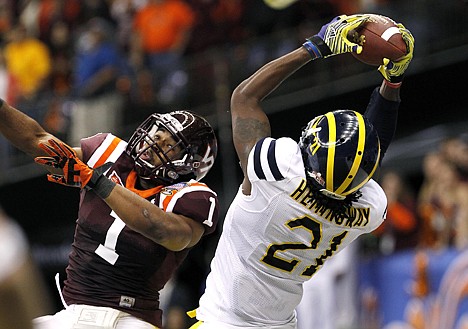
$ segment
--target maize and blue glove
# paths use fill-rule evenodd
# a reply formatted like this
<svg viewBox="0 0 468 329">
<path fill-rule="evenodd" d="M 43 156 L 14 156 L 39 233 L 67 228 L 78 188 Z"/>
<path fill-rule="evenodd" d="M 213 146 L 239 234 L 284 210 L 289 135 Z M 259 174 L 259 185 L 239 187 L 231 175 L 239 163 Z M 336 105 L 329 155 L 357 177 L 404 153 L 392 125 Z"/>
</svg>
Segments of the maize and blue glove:
<svg viewBox="0 0 468 329">
<path fill-rule="evenodd" d="M 402 37 L 406 44 L 407 48 L 407 54 L 395 62 L 393 62 L 386 58 L 384 58 L 384 64 L 379 66 L 378 70 L 382 75 L 385 79 L 391 83 L 398 84 L 402 82 L 404 74 L 410 63 L 413 57 L 414 45 L 414 38 L 410 31 L 405 28 L 402 24 L 397 24 L 400 31 Z"/>
<path fill-rule="evenodd" d="M 369 15 L 357 14 L 352 16 L 342 15 L 338 16 L 328 23 L 323 25 L 319 33 L 309 38 L 303 43 L 303 47 L 311 54 L 312 58 L 324 58 L 336 55 L 353 52 L 358 54 L 362 52 L 362 46 L 356 43 L 351 42 L 348 38 L 350 31 L 358 28 L 358 27 L 369 19 Z"/>
<path fill-rule="evenodd" d="M 49 181 L 63 185 L 82 188 L 89 190 L 93 190 L 97 195 L 104 199 L 108 197 L 116 184 L 103 175 L 112 165 L 112 161 L 96 168 L 91 168 L 81 161 L 74 150 L 70 146 L 52 139 L 49 139 L 48 144 L 40 143 L 38 146 L 48 153 L 49 157 L 46 156 L 34 158 L 36 163 L 54 168 L 63 169 L 63 175 L 49 173 L 47 177 Z"/>
</svg>

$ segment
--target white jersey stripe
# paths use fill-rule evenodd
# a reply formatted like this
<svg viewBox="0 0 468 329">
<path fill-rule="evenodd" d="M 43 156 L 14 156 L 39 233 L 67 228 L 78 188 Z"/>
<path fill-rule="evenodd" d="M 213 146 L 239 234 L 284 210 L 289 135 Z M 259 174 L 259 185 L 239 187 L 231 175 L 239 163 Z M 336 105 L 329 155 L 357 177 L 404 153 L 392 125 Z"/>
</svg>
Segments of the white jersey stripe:
<svg viewBox="0 0 468 329">
<path fill-rule="evenodd" d="M 101 144 L 95 151 L 87 162 L 88 166 L 93 167 L 102 155 L 107 149 L 108 148 L 115 137 L 114 135 L 110 134 L 108 134 L 105 139 Z"/>
<path fill-rule="evenodd" d="M 121 140 L 118 144 L 114 151 L 111 154 L 106 162 L 115 162 L 125 150 L 127 145 L 127 144 L 125 141 Z"/>
<path fill-rule="evenodd" d="M 116 137 L 109 133 L 101 144 L 95 151 L 90 158 L 86 164 L 92 168 L 94 167 L 96 163 L 108 148 Z M 115 149 L 111 154 L 106 161 L 107 162 L 115 162 L 125 149 L 127 144 L 125 141 L 121 140 L 120 141 Z"/>
<path fill-rule="evenodd" d="M 189 186 L 184 188 L 179 191 L 173 196 L 166 209 L 166 212 L 172 212 L 178 200 L 183 196 L 188 193 L 196 191 L 207 191 L 212 193 L 216 196 L 216 193 L 206 186 Z"/>
</svg>

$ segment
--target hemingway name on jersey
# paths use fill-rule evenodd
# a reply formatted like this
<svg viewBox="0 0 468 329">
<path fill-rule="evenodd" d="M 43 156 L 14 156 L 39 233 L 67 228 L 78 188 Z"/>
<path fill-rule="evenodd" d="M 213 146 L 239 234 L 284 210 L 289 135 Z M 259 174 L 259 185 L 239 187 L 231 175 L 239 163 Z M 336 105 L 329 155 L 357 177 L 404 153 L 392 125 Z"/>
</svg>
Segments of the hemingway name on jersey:
<svg viewBox="0 0 468 329">
<path fill-rule="evenodd" d="M 305 179 L 302 180 L 302 181 L 294 192 L 289 196 L 307 208 L 314 211 L 316 213 L 329 221 L 341 226 L 352 227 L 365 227 L 369 222 L 370 212 L 370 208 L 358 208 L 350 207 L 347 211 L 345 215 L 336 212 L 322 205 L 318 204 L 317 200 L 313 199 Z"/>
</svg>

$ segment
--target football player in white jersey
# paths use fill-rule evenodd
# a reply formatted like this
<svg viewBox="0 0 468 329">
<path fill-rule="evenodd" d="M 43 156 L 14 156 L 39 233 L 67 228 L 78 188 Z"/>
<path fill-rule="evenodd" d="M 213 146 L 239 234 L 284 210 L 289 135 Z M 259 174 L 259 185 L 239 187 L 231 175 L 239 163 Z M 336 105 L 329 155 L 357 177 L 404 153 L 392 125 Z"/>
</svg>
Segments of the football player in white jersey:
<svg viewBox="0 0 468 329">
<path fill-rule="evenodd" d="M 379 68 L 384 80 L 373 92 L 367 109 L 363 115 L 354 109 L 332 111 L 311 120 L 303 130 L 298 143 L 290 138 L 272 138 L 269 121 L 261 106 L 262 101 L 292 74 L 310 61 L 350 52 L 361 52 L 360 46 L 345 39 L 348 32 L 367 20 L 367 15 L 343 15 L 324 25 L 318 34 L 306 40 L 302 47 L 266 64 L 239 85 L 232 94 L 231 105 L 233 140 L 245 177 L 226 215 L 222 232 L 206 283 L 206 289 L 199 301 L 199 308 L 188 314 L 200 320 L 191 328 L 204 329 L 266 328 L 283 329 L 296 328 L 295 308 L 301 300 L 304 282 L 312 278 L 324 263 L 362 234 L 371 232 L 381 224 L 385 217 L 386 197 L 382 189 L 372 178 L 394 134 L 400 100 L 400 89 L 403 75 L 412 58 L 414 41 L 412 34 L 401 25 L 399 29 L 407 44 L 408 54 L 396 63 L 389 62 Z"/>
</svg>

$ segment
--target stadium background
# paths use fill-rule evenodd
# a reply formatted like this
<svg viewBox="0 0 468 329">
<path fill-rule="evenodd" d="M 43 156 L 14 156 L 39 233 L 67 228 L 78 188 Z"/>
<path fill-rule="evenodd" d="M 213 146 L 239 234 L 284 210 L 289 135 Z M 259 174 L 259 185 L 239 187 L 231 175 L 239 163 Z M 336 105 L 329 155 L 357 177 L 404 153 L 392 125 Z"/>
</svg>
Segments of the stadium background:
<svg viewBox="0 0 468 329">
<path fill-rule="evenodd" d="M 402 102 L 395 142 L 389 148 L 384 165 L 399 170 L 413 189 L 418 190 L 423 179 L 421 167 L 423 156 L 434 148 L 446 137 L 468 133 L 468 112 L 466 102 L 466 78 L 468 71 L 468 4 L 461 0 L 419 0 L 415 1 L 379 1 L 368 7 L 375 12 L 391 16 L 404 23 L 415 34 L 416 44 L 415 58 L 407 74 L 402 92 Z M 248 65 L 248 61 L 261 44 L 264 62 L 280 53 L 300 45 L 302 35 L 292 23 L 283 29 L 244 40 L 235 46 L 216 45 L 202 52 L 185 56 L 191 79 L 188 86 L 191 109 L 204 114 L 215 127 L 219 139 L 220 149 L 216 165 L 204 181 L 219 194 L 224 213 L 240 182 L 240 172 L 230 138 L 229 96 L 236 84 L 253 72 L 256 67 Z M 60 272 L 63 278 L 69 247 L 71 243 L 78 202 L 78 191 L 47 183 L 44 172 L 21 155 L 14 152 L 0 174 L 0 203 L 9 215 L 18 220 L 30 239 L 33 254 L 50 286 L 51 296 L 57 296 L 53 280 L 54 273 Z M 358 63 L 350 56 L 329 59 L 326 63 L 312 63 L 296 74 L 266 100 L 265 107 L 271 118 L 273 136 L 288 136 L 297 139 L 303 125 L 315 115 L 336 108 L 364 109 L 372 89 L 379 84 L 381 78 L 374 68 Z M 413 263 L 414 249 L 404 254 L 369 258 L 362 256 L 358 270 L 365 269 L 361 284 L 371 282 L 381 292 L 382 316 L 380 325 L 404 319 L 404 306 L 411 297 L 402 285 L 402 281 L 414 279 Z M 207 239 L 193 250 L 179 274 L 178 280 L 195 288 L 194 296 L 200 291 L 217 239 L 216 235 Z M 431 255 L 432 290 L 436 292 L 444 271 L 459 252 L 449 249 L 445 255 Z M 147 112 L 134 114 L 121 128 L 120 135 L 127 138 L 139 122 L 146 116 Z M 315 17 L 312 27 L 320 26 L 327 17 Z M 403 277 L 391 277 L 391 263 Z M 327 1 L 310 1 L 312 7 L 318 8 Z M 276 19 L 281 20 L 282 12 L 275 12 Z M 464 308 L 460 308 L 457 318 L 462 317 Z M 293 6 L 303 5 L 309 1 L 303 0 Z M 388 277 L 383 277 L 382 272 L 390 273 Z M 57 297 L 57 307 L 61 306 Z"/>
</svg>

